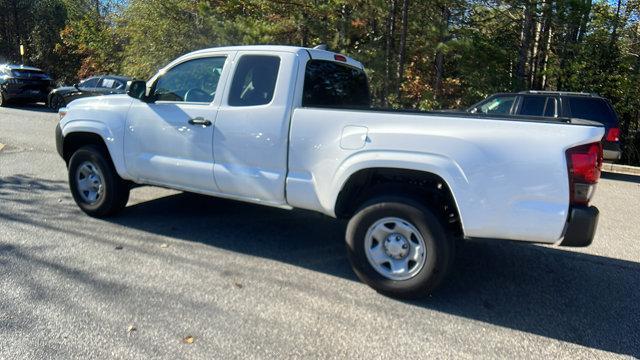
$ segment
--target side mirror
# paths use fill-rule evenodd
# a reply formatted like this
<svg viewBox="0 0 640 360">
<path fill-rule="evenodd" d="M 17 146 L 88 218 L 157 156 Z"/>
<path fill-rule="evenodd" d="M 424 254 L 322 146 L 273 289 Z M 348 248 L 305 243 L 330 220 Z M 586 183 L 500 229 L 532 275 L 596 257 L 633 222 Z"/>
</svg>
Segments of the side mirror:
<svg viewBox="0 0 640 360">
<path fill-rule="evenodd" d="M 148 103 L 148 98 L 146 92 L 147 91 L 146 82 L 141 80 L 134 80 L 128 82 L 126 88 L 126 93 L 131 97 Z"/>
</svg>

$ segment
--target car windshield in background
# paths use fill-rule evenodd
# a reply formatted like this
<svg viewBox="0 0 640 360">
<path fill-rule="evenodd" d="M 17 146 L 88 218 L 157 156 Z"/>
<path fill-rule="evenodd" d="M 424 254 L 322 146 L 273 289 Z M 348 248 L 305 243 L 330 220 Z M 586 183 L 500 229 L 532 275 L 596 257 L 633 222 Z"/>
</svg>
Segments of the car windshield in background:
<svg viewBox="0 0 640 360">
<path fill-rule="evenodd" d="M 17 78 L 38 79 L 49 79 L 48 75 L 40 71 L 30 70 L 11 70 L 12 76 L 13 76 Z"/>
<path fill-rule="evenodd" d="M 568 97 L 563 100 L 568 104 L 573 118 L 579 118 L 587 120 L 591 120 L 599 122 L 609 126 L 617 126 L 617 119 L 613 110 L 604 99 L 589 97 Z"/>
<path fill-rule="evenodd" d="M 311 60 L 306 66 L 302 106 L 308 107 L 351 108 L 363 109 L 361 108 L 370 108 L 371 102 L 366 74 L 363 70 L 346 65 L 339 64 L 335 62 L 322 60 Z"/>
</svg>

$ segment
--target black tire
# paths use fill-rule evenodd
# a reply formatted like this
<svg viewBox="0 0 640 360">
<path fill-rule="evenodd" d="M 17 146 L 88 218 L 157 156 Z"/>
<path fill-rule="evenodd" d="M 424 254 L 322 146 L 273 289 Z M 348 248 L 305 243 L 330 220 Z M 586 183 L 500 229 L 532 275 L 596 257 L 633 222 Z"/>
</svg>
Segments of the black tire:
<svg viewBox="0 0 640 360">
<path fill-rule="evenodd" d="M 60 95 L 54 94 L 49 101 L 49 108 L 57 112 L 60 108 L 66 106 L 66 104 L 63 98 Z"/>
<path fill-rule="evenodd" d="M 411 299 L 424 297 L 432 293 L 446 276 L 452 265 L 454 257 L 454 243 L 447 235 L 438 218 L 426 207 L 408 197 L 402 196 L 388 196 L 375 198 L 365 203 L 349 221 L 346 232 L 346 238 L 348 257 L 355 273 L 362 281 L 384 295 L 398 298 Z M 426 248 L 426 259 L 421 269 L 411 278 L 404 280 L 391 279 L 380 274 L 369 261 L 366 254 L 365 245 L 365 238 L 370 227 L 380 220 L 387 217 L 393 217 L 403 219 L 418 230 L 424 241 Z"/>
<path fill-rule="evenodd" d="M 77 150 L 70 159 L 68 168 L 70 189 L 74 199 L 77 204 L 84 212 L 90 216 L 99 218 L 113 215 L 120 211 L 125 207 L 129 197 L 130 188 L 127 182 L 118 176 L 114 166 L 109 158 L 98 146 L 88 145 Z M 88 202 L 81 193 L 78 184 L 77 176 L 79 167 L 87 163 L 89 163 L 97 168 L 101 174 L 102 189 L 101 193 L 94 202 Z"/>
</svg>

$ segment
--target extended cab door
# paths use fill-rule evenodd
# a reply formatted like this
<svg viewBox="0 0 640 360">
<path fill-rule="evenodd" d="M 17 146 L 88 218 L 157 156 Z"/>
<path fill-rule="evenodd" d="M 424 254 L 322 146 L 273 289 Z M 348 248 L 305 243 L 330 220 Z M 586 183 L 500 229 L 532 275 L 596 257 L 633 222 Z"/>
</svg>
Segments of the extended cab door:
<svg viewBox="0 0 640 360">
<path fill-rule="evenodd" d="M 284 190 L 287 165 L 289 124 L 294 95 L 297 69 L 297 61 L 294 53 L 267 51 L 243 51 L 237 53 L 234 71 L 227 86 L 226 96 L 219 110 L 214 131 L 215 177 L 220 190 L 224 193 L 273 204 L 285 204 Z"/>
<path fill-rule="evenodd" d="M 214 158 L 213 149 L 213 130 L 217 112 L 222 96 L 218 86 L 223 83 L 231 60 L 232 52 L 186 59 L 173 65 L 159 74 L 153 82 L 149 96 L 153 102 L 134 101 L 128 113 L 124 149 L 127 170 L 141 182 L 164 185 L 171 187 L 204 192 L 217 192 L 213 171 Z"/>
</svg>

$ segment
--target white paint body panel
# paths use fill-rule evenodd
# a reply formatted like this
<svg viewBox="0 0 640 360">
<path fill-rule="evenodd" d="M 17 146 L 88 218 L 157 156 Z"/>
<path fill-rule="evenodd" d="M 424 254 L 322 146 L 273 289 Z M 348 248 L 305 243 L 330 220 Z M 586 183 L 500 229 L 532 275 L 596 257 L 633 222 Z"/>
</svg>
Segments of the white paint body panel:
<svg viewBox="0 0 640 360">
<path fill-rule="evenodd" d="M 307 208 L 332 214 L 338 194 L 351 175 L 360 170 L 368 168 L 401 168 L 431 172 L 443 178 L 451 190 L 459 210 L 465 237 L 484 237 L 546 242 L 555 242 L 561 238 L 569 210 L 569 186 L 565 150 L 573 146 L 598 141 L 603 137 L 603 129 L 596 127 L 521 121 L 512 121 L 391 112 L 308 109 L 294 110 L 291 131 L 288 201 L 292 206 Z M 340 145 L 342 128 L 357 124 L 368 127 L 367 141 L 361 150 L 349 150 Z"/>
<path fill-rule="evenodd" d="M 146 104 L 123 95 L 80 99 L 71 103 L 61 125 L 64 137 L 73 132 L 94 132 L 104 139 L 120 177 L 134 181 L 286 208 L 295 207 L 309 209 L 333 216 L 338 194 L 351 175 L 366 168 L 394 168 L 426 171 L 440 176 L 451 190 L 458 208 L 465 236 L 533 241 L 552 243 L 561 239 L 569 209 L 569 187 L 565 151 L 573 146 L 600 141 L 604 128 L 556 123 L 498 120 L 413 113 L 300 108 L 305 68 L 309 57 L 331 60 L 333 56 L 330 52 L 292 47 L 251 46 L 200 50 L 175 60 L 158 74 L 188 59 L 225 53 L 229 57 L 212 104 Z M 281 62 L 274 98 L 270 104 L 235 108 L 227 105 L 227 95 L 237 58 L 248 53 L 280 56 Z M 211 120 L 214 126 L 203 129 L 184 130 L 186 120 L 198 116 Z M 361 64 L 349 58 L 348 64 L 362 68 Z"/>
</svg>

